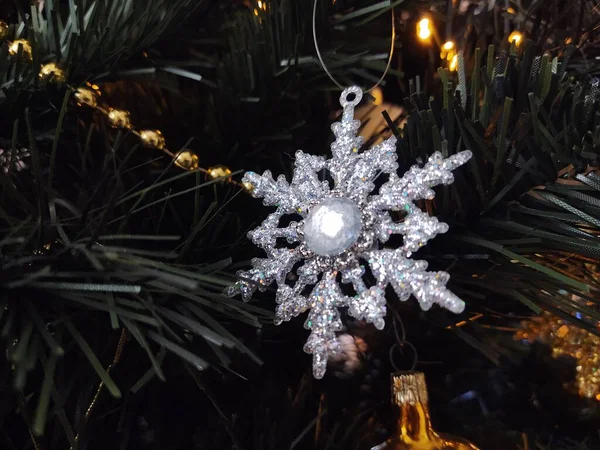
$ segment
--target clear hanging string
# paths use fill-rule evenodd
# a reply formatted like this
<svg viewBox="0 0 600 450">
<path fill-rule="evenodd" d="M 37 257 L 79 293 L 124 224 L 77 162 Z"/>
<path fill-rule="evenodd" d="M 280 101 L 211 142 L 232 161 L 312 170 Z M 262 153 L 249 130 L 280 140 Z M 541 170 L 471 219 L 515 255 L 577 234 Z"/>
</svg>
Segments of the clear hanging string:
<svg viewBox="0 0 600 450">
<path fill-rule="evenodd" d="M 318 0 L 314 0 L 312 23 L 312 30 L 315 48 L 319 60 L 322 67 L 330 79 L 341 89 L 345 89 L 345 86 L 338 82 L 326 66 L 319 47 L 316 31 L 316 16 Z M 391 39 L 390 50 L 385 70 L 375 85 L 363 92 L 368 93 L 379 86 L 386 76 L 390 68 L 394 50 L 395 42 L 395 22 L 394 9 L 391 7 Z"/>
</svg>

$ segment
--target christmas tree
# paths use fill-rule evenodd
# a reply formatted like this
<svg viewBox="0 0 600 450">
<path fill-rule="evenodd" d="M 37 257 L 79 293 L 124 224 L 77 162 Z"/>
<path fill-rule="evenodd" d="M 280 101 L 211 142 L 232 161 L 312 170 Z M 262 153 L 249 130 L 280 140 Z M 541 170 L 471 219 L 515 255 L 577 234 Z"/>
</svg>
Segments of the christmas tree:
<svg viewBox="0 0 600 450">
<path fill-rule="evenodd" d="M 180 0 L 18 0 L 0 3 L 0 178 L 1 182 L 0 415 L 3 426 L 0 449 L 372 449 L 394 434 L 395 409 L 390 399 L 390 373 L 417 369 L 427 375 L 431 416 L 435 429 L 466 437 L 481 449 L 599 449 L 597 425 L 600 396 L 600 282 L 600 150 L 598 7 L 590 0 L 517 1 L 469 0 L 244 1 Z M 330 210 L 343 213 L 342 226 L 360 225 L 349 237 L 336 232 L 326 242 L 315 240 L 316 212 L 327 196 L 343 196 Z M 361 86 L 364 98 L 349 99 L 352 111 L 337 102 L 343 87 Z M 427 389 L 418 389 L 427 407 Z"/>
</svg>

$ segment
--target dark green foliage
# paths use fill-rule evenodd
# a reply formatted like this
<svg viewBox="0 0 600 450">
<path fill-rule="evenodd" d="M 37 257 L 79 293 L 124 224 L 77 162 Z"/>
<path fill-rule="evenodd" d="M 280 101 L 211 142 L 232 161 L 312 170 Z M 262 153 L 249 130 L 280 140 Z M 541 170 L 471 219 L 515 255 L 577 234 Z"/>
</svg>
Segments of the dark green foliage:
<svg viewBox="0 0 600 450">
<path fill-rule="evenodd" d="M 429 256 L 439 265 L 451 269 L 453 289 L 469 303 L 468 310 L 491 316 L 516 311 L 509 300 L 519 302 L 535 313 L 546 309 L 597 334 L 596 322 L 600 319 L 596 298 L 600 286 L 594 275 L 600 250 L 599 231 L 600 178 L 588 168 L 598 166 L 600 152 L 597 80 L 574 79 L 564 73 L 565 58 L 536 57 L 531 45 L 527 42 L 521 55 L 502 53 L 494 59 L 494 46 L 487 50 L 494 67 L 482 65 L 483 55 L 467 71 L 471 74 L 461 89 L 460 74 L 468 69 L 460 65 L 456 80 L 440 68 L 441 91 L 434 98 L 415 90 L 404 104 L 411 111 L 398 144 L 405 168 L 435 151 L 448 155 L 466 149 L 472 150 L 474 155 L 465 170 L 457 171 L 455 183 L 451 187 L 440 190 L 435 201 L 435 213 L 452 220 L 450 233 L 433 244 L 434 249 Z M 494 351 L 488 355 L 495 360 Z"/>
<path fill-rule="evenodd" d="M 28 20 L 12 26 L 7 40 L 28 39 L 32 48 L 32 61 L 22 61 L 8 56 L 8 48 L 4 46 L 0 55 L 0 78 L 3 92 L 0 100 L 15 99 L 19 91 L 29 91 L 42 88 L 38 76 L 40 65 L 49 62 L 59 63 L 64 69 L 70 82 L 79 83 L 91 77 L 98 78 L 109 73 L 129 58 L 137 55 L 171 30 L 173 25 L 195 8 L 201 5 L 203 1 L 179 0 L 164 1 L 156 0 L 151 2 L 136 0 L 113 1 L 103 0 L 72 0 L 68 2 L 57 0 L 46 0 L 43 10 L 32 4 L 27 12 Z"/>
<path fill-rule="evenodd" d="M 438 192 L 434 211 L 451 221 L 451 230 L 446 238 L 435 240 L 429 256 L 439 267 L 451 267 L 453 288 L 465 298 L 471 297 L 471 312 L 483 312 L 492 323 L 494 315 L 547 309 L 596 333 L 598 281 L 596 277 L 598 258 L 598 177 L 594 170 L 598 165 L 597 81 L 585 76 L 574 76 L 578 72 L 595 73 L 597 15 L 593 14 L 594 2 L 520 2 L 511 6 L 516 14 L 510 15 L 498 4 L 492 9 L 471 7 L 469 15 L 449 6 L 443 31 L 443 17 L 433 14 L 442 41 L 451 38 L 464 53 L 464 61 L 455 75 L 440 69 L 435 77 L 425 70 L 425 92 L 421 91 L 419 80 L 409 83 L 411 96 L 403 102 L 410 113 L 399 144 L 399 153 L 404 155 L 404 168 L 409 167 L 417 157 L 423 160 L 434 151 L 449 153 L 471 148 L 475 155 L 466 172 L 458 173 L 456 185 Z M 510 49 L 505 40 L 512 29 L 518 29 L 531 41 Z M 515 310 L 513 299 L 524 304 L 525 310 Z M 487 350 L 490 357 L 495 360 L 497 353 Z M 443 318 L 443 325 L 454 319 Z"/>
<path fill-rule="evenodd" d="M 200 214 L 197 223 L 183 224 L 188 230 L 183 236 L 157 233 L 159 229 L 172 229 L 182 193 L 186 202 L 194 201 L 194 192 L 208 188 L 216 182 L 197 182 L 194 173 L 173 174 L 171 168 L 160 175 L 149 175 L 147 163 L 137 167 L 132 162 L 135 146 L 126 154 L 120 153 L 122 137 L 118 137 L 114 151 L 105 155 L 91 154 L 75 144 L 72 150 L 58 145 L 58 159 L 68 164 L 56 164 L 52 173 L 48 155 L 51 144 L 32 140 L 27 144 L 33 154 L 32 169 L 20 174 L 11 172 L 3 177 L 3 197 L 1 226 L 5 232 L 0 242 L 2 271 L 0 276 L 2 311 L 0 322 L 2 342 L 11 343 L 8 358 L 14 366 L 14 387 L 20 391 L 38 388 L 27 384 L 26 374 L 44 364 L 46 375 L 35 417 L 36 431 L 41 433 L 53 384 L 52 379 L 56 364 L 91 364 L 98 377 L 91 378 L 93 385 L 102 380 L 113 396 L 121 396 L 120 390 L 106 372 L 107 359 L 116 344 L 111 329 L 123 327 L 148 355 L 147 369 L 163 378 L 161 366 L 164 355 L 156 355 L 162 346 L 202 370 L 212 364 L 228 366 L 229 360 L 220 349 L 236 349 L 247 354 L 256 362 L 261 362 L 218 321 L 233 319 L 259 328 L 270 313 L 225 298 L 219 293 L 232 279 L 221 274 L 231 260 L 199 255 L 197 246 L 203 239 L 195 230 L 198 225 L 211 226 L 221 213 L 214 207 Z M 196 236 L 195 242 L 185 240 L 187 233 Z M 65 189 L 64 177 L 70 180 L 70 189 Z M 89 159 L 78 159 L 79 151 L 87 155 Z M 54 188 L 49 183 L 52 174 L 55 181 Z"/>
<path fill-rule="evenodd" d="M 59 61 L 73 84 L 113 70 L 163 35 L 185 8 L 188 14 L 197 2 L 80 1 L 65 7 L 47 0 L 43 16 L 33 9 L 33 19 L 11 30 L 15 37 L 26 36 L 33 44 L 33 62 L 7 56 L 7 45 L 3 47 L 0 65 L 4 86 L 0 102 L 4 112 L 2 142 L 7 160 L 0 175 L 2 202 L 0 206 L 0 338 L 7 349 L 0 365 L 4 374 L 2 404 L 17 406 L 31 431 L 40 436 L 48 429 L 61 428 L 60 434 L 70 442 L 85 429 L 86 419 L 71 416 L 72 408 L 86 409 L 99 382 L 114 397 L 129 396 L 123 389 L 138 391 L 155 376 L 164 380 L 163 365 L 167 350 L 199 370 L 212 366 L 231 371 L 231 355 L 233 349 L 253 364 L 261 364 L 260 359 L 234 336 L 229 321 L 260 328 L 271 313 L 221 296 L 221 290 L 231 282 L 231 275 L 223 272 L 232 259 L 213 248 L 215 237 L 222 233 L 240 234 L 236 224 L 223 215 L 223 209 L 237 193 L 220 187 L 217 181 L 206 181 L 193 173 L 183 173 L 168 162 L 159 166 L 127 134 L 107 129 L 73 104 L 71 90 L 38 83 L 37 69 L 42 61 Z M 128 358 L 134 362 L 138 353 L 146 355 L 130 372 L 127 383 L 116 383 L 106 369 L 117 346 L 118 329 L 126 329 Z M 0 420 L 5 420 L 11 408 L 2 407 Z M 24 157 L 19 167 L 9 158 Z"/>
<path fill-rule="evenodd" d="M 152 426 L 163 433 L 153 441 L 162 448 L 190 448 L 193 431 L 197 448 L 229 448 L 232 442 L 243 448 L 357 448 L 381 441 L 379 408 L 387 402 L 387 364 L 365 383 L 368 394 L 351 398 L 364 385 L 310 386 L 295 375 L 309 364 L 299 350 L 303 332 L 294 323 L 273 332 L 268 311 L 223 298 L 219 292 L 233 279 L 231 266 L 246 266 L 250 252 L 242 246 L 246 230 L 264 216 L 256 201 L 195 174 L 178 171 L 168 158 L 139 147 L 131 136 L 108 128 L 88 111 L 73 107 L 68 88 L 41 83 L 36 74 L 41 63 L 55 60 L 65 66 L 69 85 L 78 86 L 87 79 L 101 84 L 105 103 L 131 110 L 137 125 L 163 129 L 171 150 L 190 147 L 198 151 L 202 166 L 223 163 L 235 170 L 271 168 L 289 174 L 290 156 L 298 148 L 317 153 L 327 152 L 327 117 L 335 106 L 333 88 L 314 55 L 310 25 L 311 1 L 273 0 L 265 12 L 254 2 L 100 0 L 46 1 L 43 15 L 33 10 L 22 26 L 12 24 L 9 39 L 26 36 L 32 42 L 34 61 L 27 63 L 7 56 L 6 42 L 0 54 L 0 133 L 3 155 L 24 157 L 28 168 L 20 173 L 12 160 L 1 160 L 8 173 L 0 175 L 0 336 L 4 347 L 0 361 L 0 421 L 19 424 L 10 435 L 44 434 L 39 448 L 64 448 L 80 436 L 79 448 L 135 444 L 135 420 L 161 410 Z M 594 43 L 595 16 L 587 13 L 592 2 L 553 2 L 553 8 L 541 9 L 539 0 L 521 20 L 536 43 L 513 49 L 486 44 L 504 42 L 502 26 L 490 31 L 487 13 L 467 27 L 473 16 L 449 16 L 447 23 L 470 32 L 460 44 L 467 52 L 458 74 L 427 72 L 427 64 L 414 62 L 414 24 L 426 5 L 441 11 L 451 2 L 391 1 L 322 1 L 318 13 L 319 42 L 328 65 L 342 82 L 370 86 L 383 70 L 389 45 L 390 5 L 396 6 L 399 49 L 385 87 L 385 100 L 398 102 L 401 70 L 429 73 L 420 81 L 406 83 L 410 91 L 404 105 L 409 116 L 403 131 L 390 126 L 400 136 L 398 150 L 403 170 L 437 150 L 447 154 L 470 148 L 475 158 L 456 174 L 456 183 L 438 191 L 435 204 L 422 205 L 451 224 L 451 231 L 424 251 L 432 266 L 451 271 L 453 290 L 468 302 L 468 312 L 484 314 L 466 330 L 454 326 L 450 342 L 443 328 L 461 319 L 438 310 L 423 314 L 389 299 L 414 324 L 408 335 L 422 356 L 435 347 L 448 355 L 436 381 L 438 405 L 448 417 L 462 408 L 450 402 L 469 387 L 443 397 L 448 372 L 456 382 L 468 369 L 487 381 L 479 351 L 496 363 L 505 363 L 506 350 L 490 326 L 511 327 L 517 317 L 546 309 L 590 330 L 599 318 L 597 273 L 600 215 L 600 178 L 590 169 L 598 165 L 599 133 L 598 82 L 573 73 L 598 70 L 564 43 L 567 28 L 583 29 Z M 597 440 L 581 445 L 563 438 L 555 447 L 542 427 L 528 436 L 541 448 L 595 448 Z M 123 328 L 128 334 L 123 357 L 116 369 L 108 371 Z M 183 404 L 145 399 L 159 390 L 176 391 Z M 85 415 L 102 379 L 105 389 L 90 423 Z M 269 360 L 264 384 L 255 373 L 251 384 L 240 378 L 257 370 L 263 357 Z M 527 389 L 518 402 L 501 405 L 517 409 L 530 402 Z M 388 341 L 371 343 L 370 351 L 388 353 Z M 161 419 L 172 414 L 182 422 L 161 428 Z M 520 435 L 507 431 L 507 442 L 522 443 Z M 149 384 L 155 378 L 174 380 L 169 385 Z M 184 141 L 193 133 L 201 138 L 192 146 Z M 551 41 L 554 54 L 538 57 Z M 238 402 L 227 400 L 235 384 Z M 572 10 L 585 11 L 581 25 Z M 293 373 L 278 384 L 280 371 Z M 460 347 L 461 338 L 478 351 Z M 471 360 L 457 362 L 468 352 Z M 532 417 L 539 409 L 526 409 Z"/>
</svg>

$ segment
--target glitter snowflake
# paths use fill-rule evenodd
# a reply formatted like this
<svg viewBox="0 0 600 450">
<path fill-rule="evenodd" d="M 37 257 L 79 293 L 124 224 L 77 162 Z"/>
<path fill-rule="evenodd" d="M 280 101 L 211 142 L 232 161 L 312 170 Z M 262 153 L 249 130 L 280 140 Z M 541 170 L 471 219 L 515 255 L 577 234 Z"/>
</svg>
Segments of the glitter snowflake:
<svg viewBox="0 0 600 450">
<path fill-rule="evenodd" d="M 410 259 L 410 255 L 439 233 L 446 233 L 448 226 L 420 210 L 413 202 L 434 197 L 433 186 L 453 183 L 452 171 L 469 160 L 472 152 L 464 151 L 445 159 L 436 152 L 423 167 L 414 166 L 400 178 L 397 174 L 396 138 L 392 137 L 368 150 L 360 151 L 364 139 L 357 135 L 361 122 L 354 119 L 354 109 L 362 97 L 362 91 L 356 87 L 345 89 L 340 98 L 343 111 L 342 120 L 331 126 L 336 139 L 331 146 L 332 158 L 327 159 L 297 151 L 293 179 L 288 183 L 282 174 L 275 181 L 268 170 L 261 176 L 252 172 L 246 173 L 243 181 L 252 184 L 254 197 L 263 199 L 265 205 L 278 208 L 260 226 L 249 233 L 249 238 L 267 253 L 267 258 L 254 258 L 251 270 L 238 272 L 239 281 L 227 289 L 227 295 L 234 296 L 240 293 L 246 302 L 257 289 L 264 291 L 272 282 L 277 284 L 276 325 L 309 311 L 304 327 L 311 331 L 303 350 L 313 355 L 313 372 L 316 379 L 324 376 L 328 358 L 342 351 L 336 335 L 343 327 L 339 309 L 346 306 L 349 316 L 372 323 L 377 329 L 383 329 L 386 310 L 385 288 L 390 284 L 403 302 L 413 295 L 425 311 L 436 303 L 455 313 L 463 312 L 464 303 L 445 287 L 450 276 L 445 272 L 427 272 L 427 262 Z M 403 236 L 403 246 L 395 249 L 380 248 L 395 233 Z M 377 281 L 372 287 L 365 284 L 365 261 Z M 375 194 L 375 178 L 386 173 L 389 178 Z M 339 277 L 342 283 L 351 284 L 355 295 L 347 296 L 340 287 Z M 390 211 L 399 211 L 404 217 L 399 223 L 393 221 Z M 321 176 L 327 170 L 333 181 L 332 185 Z M 290 221 L 289 215 L 301 216 L 301 221 Z"/>
</svg>

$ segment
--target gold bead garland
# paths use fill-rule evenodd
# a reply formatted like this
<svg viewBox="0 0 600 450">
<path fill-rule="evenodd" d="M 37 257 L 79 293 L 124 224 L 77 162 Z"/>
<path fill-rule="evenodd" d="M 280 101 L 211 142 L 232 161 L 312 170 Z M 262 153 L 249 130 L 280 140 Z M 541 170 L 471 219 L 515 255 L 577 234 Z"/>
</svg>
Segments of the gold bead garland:
<svg viewBox="0 0 600 450">
<path fill-rule="evenodd" d="M 217 180 L 223 177 L 221 181 L 237 185 L 250 194 L 254 189 L 253 184 L 246 182 L 242 183 L 232 180 L 232 172 L 228 167 L 221 165 L 214 166 L 207 170 L 200 167 L 198 156 L 190 150 L 186 149 L 177 154 L 173 154 L 166 147 L 166 140 L 160 130 L 146 130 L 138 131 L 134 130 L 129 111 L 110 107 L 106 109 L 100 106 L 98 100 L 101 94 L 98 85 L 86 83 L 88 85 L 76 87 L 66 85 L 74 91 L 74 97 L 78 106 L 86 105 L 100 112 L 106 116 L 108 122 L 112 127 L 129 130 L 141 140 L 144 147 L 160 150 L 172 157 L 175 165 L 185 170 L 203 172 L 210 180 Z M 67 80 L 64 70 L 55 62 L 50 62 L 41 66 L 38 76 L 41 80 L 56 83 L 63 83 Z M 12 57 L 19 55 L 19 48 L 22 48 L 21 58 L 32 61 L 32 46 L 26 39 L 16 39 L 10 43 L 8 49 L 9 53 Z M 10 27 L 0 19 L 0 39 L 4 39 L 8 33 Z"/>
<path fill-rule="evenodd" d="M 95 108 L 97 107 L 98 95 L 94 90 L 84 87 L 80 87 L 75 90 L 74 96 L 79 106 L 84 105 L 91 106 L 89 107 Z"/>
<path fill-rule="evenodd" d="M 107 116 L 109 124 L 114 128 L 118 128 L 127 129 L 132 128 L 132 124 L 130 118 L 130 114 L 128 111 L 119 109 L 109 108 Z"/>
<path fill-rule="evenodd" d="M 208 174 L 209 178 L 213 179 L 220 179 L 218 178 L 229 177 L 226 179 L 229 179 L 232 173 L 230 169 L 225 166 L 221 165 L 215 165 L 217 166 L 210 167 L 208 170 Z"/>
<path fill-rule="evenodd" d="M 140 138 L 144 146 L 149 148 L 153 148 L 161 150 L 165 149 L 166 143 L 165 139 L 162 134 L 159 130 L 144 130 L 140 132 Z"/>
<path fill-rule="evenodd" d="M 252 183 L 245 181 L 246 182 L 242 182 L 242 186 L 245 191 L 250 194 L 252 194 L 254 191 L 255 187 Z"/>
<path fill-rule="evenodd" d="M 198 171 L 206 174 L 209 179 L 214 180 L 221 178 L 223 182 L 234 184 L 240 187 L 250 194 L 255 187 L 250 183 L 244 183 L 232 180 L 232 173 L 230 169 L 223 165 L 217 165 L 212 167 L 207 170 L 199 167 L 199 157 L 192 150 L 186 149 L 176 154 L 168 150 L 166 146 L 166 139 L 160 130 L 156 129 L 138 130 L 134 129 L 129 112 L 125 110 L 109 107 L 106 109 L 98 105 L 98 99 L 100 95 L 99 87 L 88 83 L 87 87 L 79 87 L 75 89 L 74 96 L 78 105 L 81 106 L 86 105 L 95 109 L 105 115 L 109 124 L 115 128 L 128 129 L 135 135 L 139 137 L 144 147 L 160 150 L 174 159 L 174 165 L 188 171 Z"/>
<path fill-rule="evenodd" d="M 547 312 L 542 315 L 522 323 L 522 327 L 515 335 L 515 339 L 531 342 L 537 340 L 549 346 L 552 350 L 553 357 L 558 358 L 562 356 L 572 357 L 575 361 L 576 369 L 574 387 L 580 396 L 586 398 L 600 400 L 600 337 L 567 322 Z"/>
<path fill-rule="evenodd" d="M 185 170 L 189 170 L 191 171 L 199 169 L 199 158 L 196 154 L 189 150 L 184 150 L 177 155 L 174 162 L 177 166 Z"/>
</svg>

